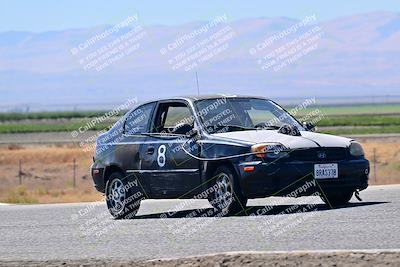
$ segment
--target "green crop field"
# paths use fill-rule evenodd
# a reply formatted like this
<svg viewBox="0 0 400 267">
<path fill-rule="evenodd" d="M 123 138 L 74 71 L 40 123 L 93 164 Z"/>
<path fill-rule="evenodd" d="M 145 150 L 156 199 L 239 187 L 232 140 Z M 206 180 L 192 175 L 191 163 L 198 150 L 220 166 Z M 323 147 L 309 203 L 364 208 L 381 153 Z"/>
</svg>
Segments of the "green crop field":
<svg viewBox="0 0 400 267">
<path fill-rule="evenodd" d="M 354 115 L 345 115 L 325 116 L 321 121 L 316 124 L 319 126 L 381 126 L 400 125 L 400 114 L 398 115 L 358 115 L 360 116 Z"/>
<path fill-rule="evenodd" d="M 298 115 L 302 115 L 307 114 L 310 110 L 317 109 L 321 111 L 325 116 L 336 115 L 359 115 L 370 114 L 368 115 L 377 114 L 400 114 L 400 104 L 361 104 L 355 105 L 337 105 L 315 106 L 311 106 L 307 109 L 300 111 Z M 295 108 L 292 106 L 288 107 L 284 107 L 289 111 L 291 108 Z"/>
</svg>

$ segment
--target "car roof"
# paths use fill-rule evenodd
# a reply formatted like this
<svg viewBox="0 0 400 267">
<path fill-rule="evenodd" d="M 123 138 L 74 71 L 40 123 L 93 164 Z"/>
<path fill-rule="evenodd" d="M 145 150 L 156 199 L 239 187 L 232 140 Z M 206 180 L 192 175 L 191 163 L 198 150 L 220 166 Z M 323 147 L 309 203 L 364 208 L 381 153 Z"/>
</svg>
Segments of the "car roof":
<svg viewBox="0 0 400 267">
<path fill-rule="evenodd" d="M 256 98 L 260 99 L 271 100 L 269 99 L 264 97 L 258 96 L 238 95 L 220 94 L 210 94 L 206 95 L 190 95 L 184 96 L 168 97 L 149 100 L 137 103 L 138 104 L 134 106 L 132 110 L 133 110 L 139 107 L 150 103 L 154 103 L 162 101 L 167 101 L 182 100 L 187 101 L 191 103 L 201 100 L 213 99 L 224 98 L 232 98 L 230 99 L 239 98 Z"/>
<path fill-rule="evenodd" d="M 197 95 L 179 96 L 166 98 L 162 98 L 149 101 L 146 101 L 146 103 L 153 102 L 161 101 L 176 100 L 186 100 L 192 102 L 209 99 L 224 98 L 255 98 L 266 99 L 266 98 L 258 96 L 235 95 L 223 94 L 210 94 L 208 95 Z"/>
</svg>

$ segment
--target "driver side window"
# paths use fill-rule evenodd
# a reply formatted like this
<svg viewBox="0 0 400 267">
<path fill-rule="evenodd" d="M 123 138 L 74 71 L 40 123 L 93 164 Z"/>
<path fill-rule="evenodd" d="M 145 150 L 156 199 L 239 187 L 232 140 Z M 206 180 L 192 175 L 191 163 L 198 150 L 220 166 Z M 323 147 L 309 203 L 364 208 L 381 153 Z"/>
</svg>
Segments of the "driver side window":
<svg viewBox="0 0 400 267">
<path fill-rule="evenodd" d="M 163 133 L 168 134 L 168 133 L 175 134 L 185 134 L 189 130 L 193 128 L 193 117 L 191 112 L 188 106 L 183 103 L 179 102 L 171 103 L 160 104 L 158 109 L 154 127 L 153 132 L 159 133 Z"/>
</svg>

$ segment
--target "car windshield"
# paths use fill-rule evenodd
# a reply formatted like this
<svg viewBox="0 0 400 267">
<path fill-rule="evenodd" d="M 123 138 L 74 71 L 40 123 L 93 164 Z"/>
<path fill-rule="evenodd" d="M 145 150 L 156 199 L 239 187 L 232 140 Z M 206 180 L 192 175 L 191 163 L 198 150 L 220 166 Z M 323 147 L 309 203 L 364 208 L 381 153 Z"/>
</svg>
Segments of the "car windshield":
<svg viewBox="0 0 400 267">
<path fill-rule="evenodd" d="M 276 130 L 286 124 L 296 127 L 300 130 L 304 130 L 302 126 L 287 112 L 271 101 L 263 99 L 253 98 L 217 98 L 215 99 L 210 99 L 200 100 L 195 102 L 196 108 L 204 127 L 208 133 L 214 133 L 230 131 L 255 130 L 258 129 Z"/>
</svg>

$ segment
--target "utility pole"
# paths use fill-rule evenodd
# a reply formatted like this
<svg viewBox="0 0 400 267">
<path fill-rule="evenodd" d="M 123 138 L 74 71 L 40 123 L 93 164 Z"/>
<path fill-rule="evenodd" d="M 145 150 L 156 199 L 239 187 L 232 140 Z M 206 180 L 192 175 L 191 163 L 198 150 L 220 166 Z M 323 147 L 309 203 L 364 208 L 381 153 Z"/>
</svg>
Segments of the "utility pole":
<svg viewBox="0 0 400 267">
<path fill-rule="evenodd" d="M 19 185 L 22 185 L 22 162 L 20 158 L 19 163 L 19 170 L 18 174 L 19 180 Z"/>
<path fill-rule="evenodd" d="M 76 186 L 76 160 L 74 157 L 73 162 L 73 187 L 75 190 Z"/>
<path fill-rule="evenodd" d="M 376 184 L 377 181 L 377 175 L 376 164 L 377 166 L 376 161 L 376 148 L 373 148 L 373 162 L 374 176 L 374 180 Z"/>
</svg>

